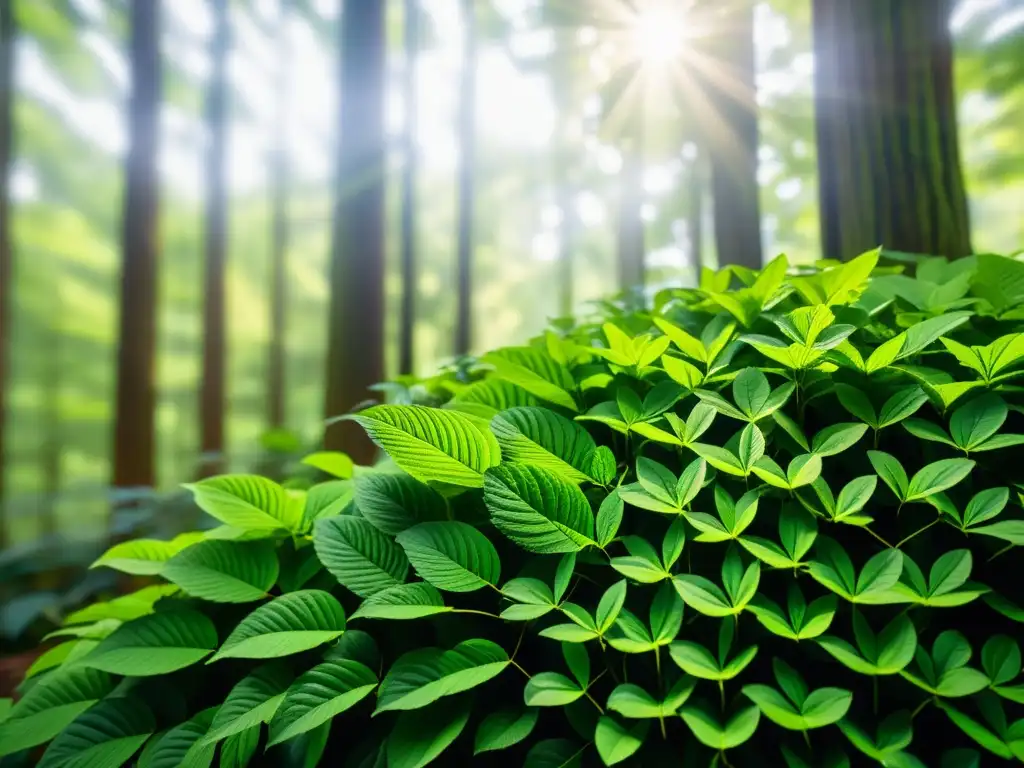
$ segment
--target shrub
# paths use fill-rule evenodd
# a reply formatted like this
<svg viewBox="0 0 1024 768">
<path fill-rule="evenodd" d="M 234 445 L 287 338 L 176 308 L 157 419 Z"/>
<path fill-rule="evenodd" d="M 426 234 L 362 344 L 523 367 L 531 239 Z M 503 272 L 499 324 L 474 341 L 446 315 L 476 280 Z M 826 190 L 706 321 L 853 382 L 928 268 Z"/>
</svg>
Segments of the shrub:
<svg viewBox="0 0 1024 768">
<path fill-rule="evenodd" d="M 996 256 L 883 265 L 875 251 L 842 265 L 790 275 L 782 256 L 757 274 L 736 267 L 702 275 L 700 288 L 662 291 L 651 310 L 630 311 L 606 302 L 597 321 L 549 332 L 529 346 L 496 350 L 481 357 L 470 382 L 451 374 L 393 390 L 409 403 L 425 397 L 444 406 L 382 404 L 350 415 L 390 456 L 390 464 L 354 470 L 342 454 L 318 454 L 311 463 L 339 477 L 300 492 L 256 476 L 223 476 L 190 485 L 198 504 L 223 525 L 208 533 L 116 545 L 95 564 L 156 579 L 150 587 L 68 616 L 61 641 L 38 660 L 0 731 L 1 754 L 50 742 L 41 766 L 113 766 L 137 759 L 138 766 L 294 765 L 414 766 L 494 761 L 531 766 L 599 765 L 978 766 L 984 755 L 1024 759 L 1020 634 L 1024 598 L 1015 546 L 1024 540 L 1018 493 L 1024 431 L 1021 390 L 1013 383 L 1024 368 L 1024 265 Z"/>
</svg>

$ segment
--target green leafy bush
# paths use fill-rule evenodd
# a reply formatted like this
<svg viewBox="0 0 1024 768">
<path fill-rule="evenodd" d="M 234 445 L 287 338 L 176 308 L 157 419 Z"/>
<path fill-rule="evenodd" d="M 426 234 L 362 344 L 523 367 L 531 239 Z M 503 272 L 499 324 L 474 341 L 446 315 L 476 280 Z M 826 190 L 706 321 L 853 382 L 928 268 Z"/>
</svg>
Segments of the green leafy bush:
<svg viewBox="0 0 1024 768">
<path fill-rule="evenodd" d="M 354 467 L 340 454 L 317 454 L 308 463 L 337 477 L 298 491 L 254 475 L 217 477 L 190 486 L 196 500 L 222 526 L 172 540 L 119 543 L 95 564 L 155 579 L 150 587 L 72 614 L 33 669 L 0 728 L 0 754 L 48 744 L 41 766 L 209 766 L 345 764 L 396 768 L 495 761 L 534 768 L 577 765 L 971 766 L 1024 758 L 1024 693 L 1020 647 L 1024 595 L 1016 546 L 1024 542 L 1020 497 L 1024 398 L 1015 382 L 1024 369 L 1024 264 L 997 256 L 885 264 L 874 251 L 848 263 L 794 273 L 781 256 L 756 274 L 737 267 L 703 275 L 699 288 L 662 291 L 651 308 L 633 312 L 605 302 L 596 321 L 550 331 L 529 346 L 495 350 L 464 371 L 392 388 L 404 404 L 379 405 L 342 418 L 359 424 L 391 458 L 376 468 Z"/>
</svg>

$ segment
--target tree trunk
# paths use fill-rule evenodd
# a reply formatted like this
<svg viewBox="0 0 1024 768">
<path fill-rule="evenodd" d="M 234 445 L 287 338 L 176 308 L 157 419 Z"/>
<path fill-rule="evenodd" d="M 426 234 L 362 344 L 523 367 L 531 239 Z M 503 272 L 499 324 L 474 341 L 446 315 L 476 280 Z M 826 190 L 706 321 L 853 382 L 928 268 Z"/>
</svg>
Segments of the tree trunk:
<svg viewBox="0 0 1024 768">
<path fill-rule="evenodd" d="M 345 0 L 340 25 L 340 75 L 341 93 L 339 113 L 340 147 L 338 157 L 333 243 L 330 274 L 329 345 L 327 372 L 326 415 L 331 417 L 346 413 L 372 395 L 368 388 L 383 378 L 384 270 L 383 226 L 384 206 L 384 78 L 385 58 L 384 3 L 355 0 Z M 326 448 L 346 451 L 357 463 L 370 463 L 376 454 L 372 444 L 353 423 L 340 423 L 325 432 Z"/>
<path fill-rule="evenodd" d="M 576 186 L 574 182 L 574 143 L 570 134 L 574 85 L 573 54 L 572 49 L 559 51 L 554 60 L 554 92 L 559 111 L 559 120 L 557 132 L 558 141 L 555 152 L 553 174 L 556 202 L 561 218 L 559 225 L 559 314 L 568 317 L 573 313 L 575 304 L 574 267 L 576 239 L 578 230 L 575 206 Z"/>
<path fill-rule="evenodd" d="M 476 83 L 476 20 L 473 0 L 461 0 L 464 29 L 464 45 L 460 89 L 460 100 L 458 120 L 459 151 L 457 234 L 457 307 L 455 337 L 455 355 L 464 355 L 470 351 L 472 334 L 472 274 L 474 194 Z"/>
<path fill-rule="evenodd" d="M 704 197 L 706 185 L 705 163 L 703 153 L 698 149 L 689 167 L 689 180 L 690 184 L 687 217 L 687 232 L 690 246 L 689 259 L 691 268 L 698 283 L 703 263 L 704 218 Z"/>
<path fill-rule="evenodd" d="M 125 163 L 125 187 L 122 229 L 123 262 L 121 282 L 113 479 L 116 488 L 152 487 L 155 481 L 154 458 L 154 366 L 156 305 L 158 184 L 157 171 L 158 111 L 161 87 L 158 26 L 160 11 L 160 0 L 137 0 L 129 5 L 131 16 L 130 67 L 132 82 L 128 106 L 129 145 Z"/>
<path fill-rule="evenodd" d="M 13 66 L 14 58 L 15 23 L 13 11 L 13 0 L 0 0 L 0 551 L 7 546 L 4 482 L 6 387 L 9 376 L 8 363 L 10 351 L 10 329 L 13 262 L 10 226 L 10 175 L 12 152 L 12 106 L 14 98 Z"/>
<path fill-rule="evenodd" d="M 710 158 L 713 207 L 713 226 L 719 265 L 734 264 L 759 270 L 762 265 L 762 252 L 758 170 L 758 120 L 756 99 L 753 24 L 753 3 L 748 0 L 738 0 L 722 9 L 714 27 L 720 31 L 712 40 L 714 67 L 705 78 L 712 110 L 703 122 L 702 136 Z"/>
<path fill-rule="evenodd" d="M 618 277 L 620 290 L 633 292 L 643 287 L 645 280 L 645 226 L 642 216 L 643 188 L 643 121 L 637 120 L 637 127 L 623 144 L 623 162 L 620 174 L 618 225 Z"/>
<path fill-rule="evenodd" d="M 268 363 L 268 425 L 273 428 L 283 428 L 286 424 L 285 380 L 286 288 L 286 262 L 289 234 L 288 206 L 289 163 L 287 119 L 289 114 L 288 83 L 290 49 L 287 37 L 287 28 L 290 0 L 281 0 L 278 34 L 275 135 L 271 158 L 271 206 L 272 210 L 270 320 L 270 333 Z"/>
<path fill-rule="evenodd" d="M 415 216 L 417 167 L 417 100 L 416 79 L 419 37 L 419 17 L 418 0 L 404 0 L 404 18 L 405 69 L 403 85 L 403 98 L 405 111 L 404 164 L 401 179 L 401 258 L 402 298 L 400 318 L 400 338 L 399 373 L 412 375 L 414 367 L 415 295 L 417 289 L 415 248 L 416 242 Z"/>
<path fill-rule="evenodd" d="M 822 243 L 825 257 L 848 259 L 879 245 L 895 250 L 959 257 L 970 254 L 968 209 L 961 170 L 952 75 L 952 44 L 948 27 L 952 0 L 909 1 L 903 0 L 813 0 L 813 20 Z"/>
<path fill-rule="evenodd" d="M 229 45 L 229 23 L 228 0 L 211 0 L 214 31 L 210 47 L 212 68 L 206 107 L 206 119 L 208 140 L 206 166 L 205 298 L 204 305 L 203 359 L 200 413 L 201 443 L 200 476 L 209 476 L 224 471 L 224 413 L 226 349 L 225 342 L 225 266 L 227 233 L 225 159 L 227 92 L 227 57 Z"/>
</svg>

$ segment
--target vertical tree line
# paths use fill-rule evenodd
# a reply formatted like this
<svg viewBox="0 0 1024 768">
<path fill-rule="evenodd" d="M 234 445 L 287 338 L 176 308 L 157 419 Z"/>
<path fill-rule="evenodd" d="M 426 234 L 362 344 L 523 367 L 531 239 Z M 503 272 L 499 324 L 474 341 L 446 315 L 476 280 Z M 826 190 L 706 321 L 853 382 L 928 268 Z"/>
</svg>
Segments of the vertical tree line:
<svg viewBox="0 0 1024 768">
<path fill-rule="evenodd" d="M 13 0 L 0 0 L 0 549 L 6 546 L 7 531 L 4 511 L 6 498 L 4 482 L 5 431 L 4 427 L 7 402 L 6 385 L 9 378 L 8 362 L 10 353 L 10 328 L 13 269 L 10 224 L 10 177 L 12 153 L 12 108 L 14 96 L 13 68 L 14 58 L 15 22 L 13 10 Z"/>
<path fill-rule="evenodd" d="M 880 244 L 896 250 L 960 257 L 970 253 L 968 210 L 961 170 L 953 82 L 952 43 L 949 28 L 952 0 L 913 2 L 902 0 L 816 0 L 812 1 L 822 243 L 826 257 L 847 259 Z"/>
<path fill-rule="evenodd" d="M 384 88 L 385 54 L 384 3 L 344 0 L 339 31 L 339 70 L 340 99 L 338 117 L 339 142 L 335 187 L 335 205 L 331 258 L 326 400 L 327 418 L 346 413 L 370 395 L 369 387 L 383 379 L 384 273 Z M 370 463 L 375 453 L 372 445 L 354 425 L 343 423 L 329 428 L 324 435 L 326 447 L 345 451 L 359 463 Z"/>
<path fill-rule="evenodd" d="M 285 358 L 287 291 L 286 266 L 289 237 L 289 151 L 288 147 L 289 81 L 289 59 L 291 52 L 288 37 L 288 25 L 291 7 L 290 0 L 280 0 L 276 48 L 274 96 L 275 102 L 275 114 L 273 144 L 270 161 L 271 181 L 271 273 L 270 296 L 270 334 L 268 360 L 268 425 L 272 428 L 283 428 L 287 425 L 285 395 Z"/>
<path fill-rule="evenodd" d="M 419 51 L 419 15 L 418 0 L 404 0 L 404 41 L 405 71 L 402 85 L 405 120 L 403 166 L 401 177 L 401 209 L 400 254 L 402 285 L 402 300 L 400 314 L 399 349 L 399 374 L 411 374 L 414 370 L 414 341 L 416 274 L 416 220 L 415 216 L 418 160 L 417 139 L 417 62 Z"/>
<path fill-rule="evenodd" d="M 456 355 L 466 355 L 471 349 L 472 299 L 472 270 L 474 202 L 474 171 L 476 151 L 475 123 L 476 111 L 476 46 L 477 42 L 475 0 L 462 0 L 463 50 L 459 88 L 459 106 L 456 129 L 459 141 L 459 158 L 457 186 L 456 320 L 454 350 Z"/>
<path fill-rule="evenodd" d="M 226 131 L 228 101 L 227 62 L 229 43 L 229 15 L 228 0 L 210 0 L 213 17 L 213 33 L 210 45 L 212 67 L 206 106 L 207 152 L 206 160 L 205 265 L 202 376 L 200 404 L 201 460 L 200 474 L 205 476 L 217 473 L 223 469 L 226 347 L 225 306 L 225 267 L 227 244 Z"/>
<path fill-rule="evenodd" d="M 154 368 L 156 333 L 156 288 L 158 257 L 158 181 L 157 177 L 158 121 L 161 86 L 159 19 L 161 10 L 159 0 L 136 0 L 129 5 L 130 21 L 129 61 L 132 78 L 128 106 L 128 147 L 125 163 L 125 184 L 121 241 L 122 257 L 114 435 L 113 483 L 116 488 L 154 487 L 155 483 L 154 450 Z"/>
</svg>

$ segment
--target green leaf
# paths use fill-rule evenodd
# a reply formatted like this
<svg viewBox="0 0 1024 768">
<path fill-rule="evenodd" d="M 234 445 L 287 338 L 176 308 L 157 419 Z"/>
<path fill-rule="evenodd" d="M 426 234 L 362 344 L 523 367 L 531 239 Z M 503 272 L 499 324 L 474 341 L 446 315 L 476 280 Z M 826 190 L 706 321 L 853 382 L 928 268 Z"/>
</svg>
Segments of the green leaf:
<svg viewBox="0 0 1024 768">
<path fill-rule="evenodd" d="M 728 417 L 742 421 L 748 421 L 746 414 L 731 404 L 721 395 L 715 391 L 698 389 L 693 392 L 705 405 L 709 406 L 718 412 Z"/>
<path fill-rule="evenodd" d="M 421 523 L 401 533 L 396 540 L 400 544 L 419 576 L 437 588 L 453 592 L 471 592 L 489 585 L 496 586 L 500 579 L 500 562 L 493 544 L 479 531 L 468 524 L 456 521 Z"/>
<path fill-rule="evenodd" d="M 536 579 L 528 578 L 512 579 L 504 585 L 501 590 L 505 597 L 522 604 L 511 606 L 502 612 L 502 617 L 514 621 L 530 620 L 545 615 L 555 608 L 555 597 L 549 587 L 544 583 Z"/>
<path fill-rule="evenodd" d="M 951 721 L 965 734 L 987 750 L 1000 757 L 1007 760 L 1013 759 L 1013 754 L 1000 736 L 994 733 L 982 724 L 943 701 L 937 700 L 935 705 L 945 712 Z"/>
<path fill-rule="evenodd" d="M 268 747 L 320 726 L 353 706 L 371 693 L 377 686 L 377 677 L 369 668 L 358 662 L 349 660 L 325 661 L 299 676 L 284 694 L 284 698 L 270 722 Z"/>
<path fill-rule="evenodd" d="M 624 504 L 617 489 L 607 496 L 601 503 L 596 519 L 597 545 L 603 549 L 614 540 L 622 521 L 624 510 Z"/>
<path fill-rule="evenodd" d="M 971 528 L 970 533 L 984 535 L 994 537 L 1008 542 L 1014 545 L 1024 545 L 1024 520 L 1008 520 L 989 525 Z"/>
<path fill-rule="evenodd" d="M 584 645 L 569 643 L 562 643 L 562 650 L 563 656 L 570 671 L 580 686 L 585 688 L 590 682 L 591 667 L 589 653 Z"/>
<path fill-rule="evenodd" d="M 728 598 L 717 585 L 702 577 L 691 574 L 681 574 L 673 577 L 673 584 L 683 601 L 688 605 L 703 614 L 714 617 L 722 617 L 731 615 L 737 612 L 733 607 Z"/>
<path fill-rule="evenodd" d="M 594 543 L 594 517 L 586 498 L 577 486 L 559 476 L 536 467 L 512 463 L 499 466 L 488 471 L 485 479 L 484 498 L 495 526 L 511 540 L 527 551 L 544 554 L 574 552 Z"/>
<path fill-rule="evenodd" d="M 539 710 L 532 708 L 504 709 L 486 716 L 477 728 L 474 745 L 474 756 L 485 752 L 506 749 L 525 740 L 533 730 L 538 720 Z"/>
<path fill-rule="evenodd" d="M 573 482 L 579 483 L 588 481 L 591 468 L 591 456 L 596 448 L 593 438 L 580 425 L 542 407 L 520 407 L 504 411 L 493 418 L 490 426 L 497 438 L 505 461 L 528 463 L 561 475 Z"/>
<path fill-rule="evenodd" d="M 322 564 L 342 585 L 357 595 L 366 597 L 404 582 L 408 571 L 409 563 L 403 550 L 393 541 L 364 519 L 348 516 L 337 516 L 318 521 L 315 527 L 313 542 L 318 557 Z"/>
<path fill-rule="evenodd" d="M 662 465 L 644 457 L 640 457 L 636 463 L 636 471 L 639 484 L 647 494 L 671 508 L 677 508 L 676 487 L 678 481 L 675 475 Z"/>
<path fill-rule="evenodd" d="M 173 584 L 156 584 L 115 598 L 111 600 L 94 603 L 64 617 L 64 624 L 69 625 L 96 622 L 112 619 L 127 621 L 153 613 L 155 604 L 162 599 L 176 593 L 179 589 Z"/>
<path fill-rule="evenodd" d="M 629 758 L 641 747 L 648 731 L 649 723 L 642 721 L 630 727 L 624 725 L 614 718 L 603 714 L 599 719 L 594 738 L 596 747 L 599 755 L 606 766 L 611 766 Z"/>
<path fill-rule="evenodd" d="M 184 485 L 193 493 L 196 504 L 206 512 L 226 525 L 245 531 L 273 532 L 278 531 L 300 531 L 303 526 L 303 505 L 297 503 L 282 486 L 268 479 L 253 475 L 223 475 L 202 480 L 196 483 Z"/>
<path fill-rule="evenodd" d="M 453 611 L 452 607 L 445 606 L 441 594 L 429 583 L 418 583 L 401 584 L 378 592 L 364 600 L 350 618 L 405 620 L 416 619 Z"/>
<path fill-rule="evenodd" d="M 694 442 L 689 447 L 709 464 L 720 471 L 740 477 L 746 476 L 748 472 L 742 461 L 730 451 L 720 446 Z"/>
<path fill-rule="evenodd" d="M 901 501 L 905 501 L 909 491 L 909 482 L 906 473 L 898 459 L 885 452 L 872 450 L 867 452 L 868 458 L 876 472 L 897 497 Z"/>
<path fill-rule="evenodd" d="M 307 491 L 303 512 L 304 528 L 311 528 L 318 519 L 340 515 L 352 501 L 354 488 L 352 480 L 333 480 L 314 485 Z"/>
<path fill-rule="evenodd" d="M 992 684 L 997 686 L 1010 682 L 1020 674 L 1022 665 L 1020 648 L 1015 640 L 1005 635 L 994 635 L 987 640 L 982 650 L 982 665 Z"/>
<path fill-rule="evenodd" d="M 184 533 L 169 541 L 150 539 L 139 539 L 123 542 L 112 546 L 99 558 L 91 564 L 90 569 L 102 566 L 133 575 L 146 576 L 159 575 L 168 560 L 182 550 L 202 540 L 202 533 Z"/>
<path fill-rule="evenodd" d="M 140 768 L 178 768 L 183 765 L 192 768 L 199 766 L 210 766 L 213 760 L 215 748 L 213 745 L 204 745 L 200 743 L 212 723 L 217 707 L 211 707 L 200 712 L 190 719 L 176 726 L 157 738 L 150 740 L 140 757 L 139 764 Z"/>
<path fill-rule="evenodd" d="M 259 743 L 261 729 L 261 725 L 257 724 L 241 732 L 228 737 L 223 742 L 220 748 L 220 759 L 219 768 L 246 768 L 254 756 Z"/>
<path fill-rule="evenodd" d="M 663 700 L 659 701 L 635 684 L 624 683 L 617 686 L 610 695 L 607 702 L 607 708 L 625 717 L 633 719 L 648 719 L 669 717 L 675 714 L 691 695 L 696 682 L 692 677 L 684 676 L 679 678 Z"/>
<path fill-rule="evenodd" d="M 443 407 L 457 410 L 489 420 L 499 412 L 512 407 L 537 404 L 537 400 L 523 389 L 499 378 L 491 376 L 459 389 L 455 396 Z"/>
<path fill-rule="evenodd" d="M 614 481 L 617 470 L 617 463 L 615 457 L 610 448 L 602 445 L 597 447 L 591 455 L 589 474 L 598 484 L 608 486 Z"/>
<path fill-rule="evenodd" d="M 617 618 L 626 598 L 627 583 L 624 579 L 617 582 L 606 590 L 599 602 L 596 614 L 596 623 L 599 633 L 603 634 L 610 628 Z"/>
<path fill-rule="evenodd" d="M 132 676 L 163 675 L 191 665 L 205 658 L 216 648 L 218 640 L 214 624 L 204 615 L 189 608 L 152 614 L 125 623 L 107 637 L 80 662 L 86 665 L 113 674 Z"/>
<path fill-rule="evenodd" d="M 538 398 L 577 412 L 577 407 L 573 397 L 568 391 L 574 388 L 572 376 L 563 366 L 538 349 L 524 348 L 507 348 L 489 353 L 480 358 L 480 362 L 495 367 L 495 376 L 518 386 Z"/>
<path fill-rule="evenodd" d="M 903 553 L 896 549 L 887 549 L 870 558 L 864 566 L 856 582 L 855 596 L 858 600 L 887 590 L 897 582 L 903 569 Z"/>
<path fill-rule="evenodd" d="M 483 472 L 501 462 L 500 448 L 493 434 L 479 421 L 457 412 L 413 405 L 382 405 L 369 408 L 356 414 L 338 417 L 358 422 L 379 447 L 383 448 L 399 467 L 419 481 L 478 488 L 483 485 Z"/>
<path fill-rule="evenodd" d="M 919 387 L 913 386 L 902 389 L 890 397 L 883 405 L 879 413 L 878 422 L 878 429 L 898 423 L 911 416 L 927 401 L 927 394 Z"/>
<path fill-rule="evenodd" d="M 1007 405 L 998 395 L 987 393 L 972 400 L 955 411 L 950 420 L 950 433 L 955 443 L 964 450 L 972 450 L 997 433 L 1005 421 L 1008 413 Z"/>
<path fill-rule="evenodd" d="M 947 459 L 931 463 L 920 470 L 911 479 L 908 486 L 905 501 L 912 501 L 921 499 L 952 487 L 960 482 L 969 475 L 975 466 L 975 462 L 967 459 Z"/>
<path fill-rule="evenodd" d="M 376 472 L 359 475 L 354 481 L 354 496 L 356 505 L 364 518 L 385 535 L 394 536 L 420 522 L 439 521 L 447 518 L 447 507 L 444 497 L 427 485 L 408 475 L 401 473 L 385 473 Z"/>
<path fill-rule="evenodd" d="M 736 713 L 723 725 L 716 715 L 710 714 L 706 708 L 695 706 L 686 706 L 680 713 L 684 721 L 698 741 L 711 749 L 720 750 L 732 749 L 746 742 L 752 737 L 758 726 L 760 711 L 756 706 L 747 707 Z"/>
<path fill-rule="evenodd" d="M 577 683 L 565 676 L 555 672 L 541 672 L 532 676 L 527 682 L 524 692 L 524 701 L 527 706 L 565 706 L 575 701 L 585 695 L 583 689 L 579 687 Z"/>
<path fill-rule="evenodd" d="M 732 388 L 733 399 L 738 407 L 748 419 L 752 421 L 758 418 L 765 406 L 771 393 L 771 388 L 767 379 L 761 371 L 756 368 L 749 367 L 742 370 L 733 381 Z"/>
<path fill-rule="evenodd" d="M 163 568 L 161 575 L 195 597 L 214 602 L 249 602 L 265 598 L 277 580 L 279 568 L 274 545 L 266 540 L 240 542 L 211 540 L 200 542 L 182 551 L 170 559 Z"/>
<path fill-rule="evenodd" d="M 340 636 L 345 631 L 345 613 L 339 602 L 328 593 L 320 590 L 302 590 L 283 595 L 255 609 L 240 622 L 210 661 L 228 658 L 244 658 L 255 659 L 280 657 L 308 650 Z"/>
<path fill-rule="evenodd" d="M 567 589 L 575 567 L 577 556 L 575 551 L 566 553 L 561 557 L 557 566 L 554 581 L 553 599 L 556 603 L 561 601 Z"/>
<path fill-rule="evenodd" d="M 315 468 L 325 473 L 340 479 L 349 479 L 353 476 L 354 464 L 351 458 L 346 453 L 330 451 L 323 451 L 310 454 L 302 459 L 301 463 Z"/>
<path fill-rule="evenodd" d="M 745 472 L 749 472 L 755 463 L 763 456 L 766 445 L 764 435 L 755 424 L 748 424 L 740 433 L 737 453 L 737 457 Z"/>
<path fill-rule="evenodd" d="M 141 702 L 130 697 L 105 699 L 80 715 L 57 736 L 49 746 L 38 764 L 40 768 L 119 766 L 129 761 L 156 729 L 152 712 Z"/>
<path fill-rule="evenodd" d="M 281 663 L 271 663 L 259 667 L 233 687 L 218 710 L 208 731 L 203 739 L 203 744 L 212 744 L 270 721 L 274 717 L 285 697 L 285 693 L 291 682 L 291 676 Z"/>
<path fill-rule="evenodd" d="M 573 742 L 566 739 L 545 739 L 534 745 L 527 754 L 523 768 L 580 768 L 582 763 L 581 758 L 582 748 Z"/>
<path fill-rule="evenodd" d="M 811 452 L 820 457 L 832 456 L 841 453 L 856 444 L 867 430 L 868 426 L 864 424 L 850 423 L 837 423 L 826 428 L 817 433 L 812 441 Z"/>
<path fill-rule="evenodd" d="M 878 428 L 879 422 L 873 406 L 865 393 L 854 387 L 843 384 L 835 384 L 834 390 L 841 405 L 852 415 L 874 428 Z"/>
<path fill-rule="evenodd" d="M 461 734 L 469 719 L 471 712 L 470 702 L 466 700 L 453 705 L 439 704 L 421 711 L 400 713 L 386 742 L 388 768 L 421 768 L 434 761 Z"/>
<path fill-rule="evenodd" d="M 10 711 L 6 720 L 0 723 L 0 757 L 27 749 L 49 741 L 62 731 L 77 717 L 106 696 L 113 689 L 113 682 L 108 674 L 99 670 L 75 665 L 56 670 L 43 678 L 26 692 Z"/>
<path fill-rule="evenodd" d="M 442 698 L 469 690 L 485 683 L 500 674 L 509 665 L 509 657 L 501 647 L 490 641 L 482 639 L 470 639 L 460 643 L 450 650 L 423 648 L 409 652 L 396 661 L 380 686 L 374 715 L 387 711 L 419 709 Z"/>
</svg>

